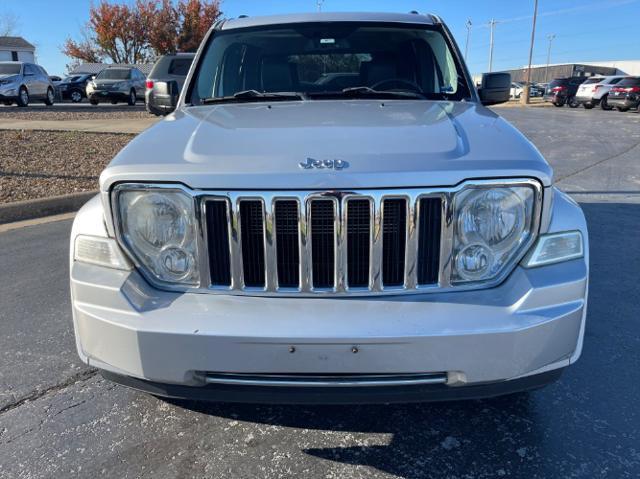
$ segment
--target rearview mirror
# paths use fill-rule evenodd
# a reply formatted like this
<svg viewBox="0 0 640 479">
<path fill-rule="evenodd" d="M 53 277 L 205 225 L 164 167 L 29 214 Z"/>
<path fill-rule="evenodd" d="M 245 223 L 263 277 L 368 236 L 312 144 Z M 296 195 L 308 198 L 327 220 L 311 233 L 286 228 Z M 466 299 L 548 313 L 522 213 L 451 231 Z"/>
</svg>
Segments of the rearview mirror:
<svg viewBox="0 0 640 479">
<path fill-rule="evenodd" d="M 511 76 L 509 73 L 500 72 L 496 73 L 483 73 L 481 86 L 478 91 L 482 105 L 493 105 L 503 103 L 509 101 L 510 97 L 511 80 Z"/>
</svg>

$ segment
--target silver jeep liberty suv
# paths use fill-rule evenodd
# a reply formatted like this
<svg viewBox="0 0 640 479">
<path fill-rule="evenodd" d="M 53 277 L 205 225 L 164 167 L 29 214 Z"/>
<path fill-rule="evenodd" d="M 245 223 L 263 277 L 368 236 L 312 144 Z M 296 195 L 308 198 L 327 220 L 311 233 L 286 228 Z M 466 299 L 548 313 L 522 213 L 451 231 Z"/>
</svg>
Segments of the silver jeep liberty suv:
<svg viewBox="0 0 640 479">
<path fill-rule="evenodd" d="M 100 178 L 100 194 L 84 206 L 76 217 L 71 236 L 71 292 L 78 353 L 84 362 L 100 369 L 108 379 L 161 396 L 229 401 L 301 403 L 400 402 L 495 396 L 539 387 L 553 380 L 580 356 L 584 334 L 588 279 L 588 251 L 586 221 L 577 204 L 553 186 L 552 170 L 529 140 L 485 106 L 509 100 L 509 74 L 486 74 L 476 90 L 449 30 L 437 16 L 412 14 L 319 13 L 229 20 L 215 23 L 199 49 L 173 113 L 134 139 L 107 167 Z"/>
</svg>

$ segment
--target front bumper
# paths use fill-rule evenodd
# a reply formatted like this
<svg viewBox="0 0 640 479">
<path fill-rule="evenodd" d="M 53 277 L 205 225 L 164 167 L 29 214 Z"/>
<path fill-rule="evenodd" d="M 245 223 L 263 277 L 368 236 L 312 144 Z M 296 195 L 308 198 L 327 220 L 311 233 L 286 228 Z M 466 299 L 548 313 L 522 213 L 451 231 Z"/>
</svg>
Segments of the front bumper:
<svg viewBox="0 0 640 479">
<path fill-rule="evenodd" d="M 321 298 L 248 297 L 166 292 L 151 288 L 137 272 L 120 271 L 72 261 L 71 284 L 74 324 L 79 355 L 86 363 L 113 374 L 107 376 L 134 387 L 151 390 L 156 394 L 226 400 L 267 401 L 269 395 L 259 381 L 272 375 L 309 376 L 331 374 L 344 376 L 433 374 L 444 378 L 443 383 L 406 389 L 395 387 L 395 395 L 381 394 L 383 402 L 485 396 L 535 387 L 536 382 L 547 382 L 548 377 L 539 375 L 566 367 L 579 357 L 583 339 L 588 277 L 588 257 L 530 270 L 518 266 L 506 281 L 497 287 L 486 290 L 403 296 L 325 299 Z M 549 231 L 580 229 L 587 242 L 586 226 L 580 208 L 558 192 Z M 77 215 L 72 234 L 105 234 L 99 200 L 92 201 Z M 371 402 L 371 387 L 327 388 L 296 388 L 300 395 L 332 389 L 325 402 Z M 233 386 L 238 395 L 218 394 L 233 387 L 217 379 L 226 374 L 252 375 L 258 382 Z M 469 388 L 492 383 L 487 393 Z M 519 379 L 538 377 L 532 386 Z"/>
<path fill-rule="evenodd" d="M 127 101 L 129 97 L 129 92 L 117 91 L 92 90 L 94 91 L 88 92 L 88 100 L 107 101 Z"/>
<path fill-rule="evenodd" d="M 17 85 L 12 85 L 8 86 L 4 85 L 0 87 L 0 101 L 14 101 L 18 99 L 18 95 L 19 93 Z"/>
</svg>

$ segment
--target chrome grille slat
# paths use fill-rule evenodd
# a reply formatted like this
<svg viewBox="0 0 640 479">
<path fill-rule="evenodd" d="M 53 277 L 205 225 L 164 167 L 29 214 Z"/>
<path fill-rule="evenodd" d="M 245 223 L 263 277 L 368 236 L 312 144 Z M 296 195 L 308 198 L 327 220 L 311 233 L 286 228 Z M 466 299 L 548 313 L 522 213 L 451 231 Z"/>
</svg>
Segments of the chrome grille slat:
<svg viewBox="0 0 640 479">
<path fill-rule="evenodd" d="M 264 206 L 262 200 L 245 199 L 240 202 L 240 222 L 242 263 L 244 282 L 246 287 L 265 288 L 266 265 L 265 258 L 265 229 Z"/>
<path fill-rule="evenodd" d="M 347 201 L 346 214 L 343 223 L 348 226 L 342 230 L 346 232 L 346 240 L 347 246 L 346 251 L 347 265 L 346 270 L 347 285 L 349 289 L 362 288 L 368 288 L 370 275 L 371 238 L 372 230 L 372 215 L 371 200 L 368 198 L 351 198 Z"/>
<path fill-rule="evenodd" d="M 298 288 L 300 281 L 299 227 L 299 209 L 297 200 L 287 199 L 282 199 L 275 202 L 273 215 L 275 227 L 276 250 L 273 258 L 277 272 L 277 276 L 278 287 Z"/>
<path fill-rule="evenodd" d="M 336 239 L 338 232 L 336 226 L 336 217 L 339 213 L 335 199 L 328 199 L 320 198 L 310 200 L 311 244 L 311 255 L 312 266 L 311 270 L 312 284 L 314 289 L 331 289 L 335 287 L 336 281 L 336 267 L 338 258 L 337 243 Z"/>
<path fill-rule="evenodd" d="M 385 198 L 382 203 L 382 243 L 382 277 L 383 287 L 399 287 L 404 284 L 405 266 L 406 258 L 407 198 Z"/>
</svg>

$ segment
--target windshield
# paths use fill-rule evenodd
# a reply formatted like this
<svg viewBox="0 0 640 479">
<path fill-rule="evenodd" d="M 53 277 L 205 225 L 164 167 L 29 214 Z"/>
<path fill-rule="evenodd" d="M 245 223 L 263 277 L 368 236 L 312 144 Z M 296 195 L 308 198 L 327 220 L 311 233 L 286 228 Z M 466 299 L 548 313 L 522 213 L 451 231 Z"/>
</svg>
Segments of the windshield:
<svg viewBox="0 0 640 479">
<path fill-rule="evenodd" d="M 350 89 L 349 96 L 375 96 L 376 92 L 404 92 L 415 94 L 404 98 L 430 98 L 460 100 L 471 96 L 466 82 L 445 38 L 436 27 L 390 24 L 344 23 L 314 23 L 239 29 L 215 33 L 200 61 L 191 92 L 191 103 L 200 104 L 204 99 L 228 97 L 251 90 L 262 93 L 296 92 L 310 99 L 330 98 L 330 94 L 344 94 L 346 89 Z"/>
<path fill-rule="evenodd" d="M 20 73 L 20 64 L 1 64 L 0 62 L 0 74 L 3 75 L 15 75 Z"/>
<path fill-rule="evenodd" d="M 97 75 L 96 79 L 105 80 L 126 80 L 130 78 L 131 71 L 127 69 L 105 69 Z"/>
</svg>

